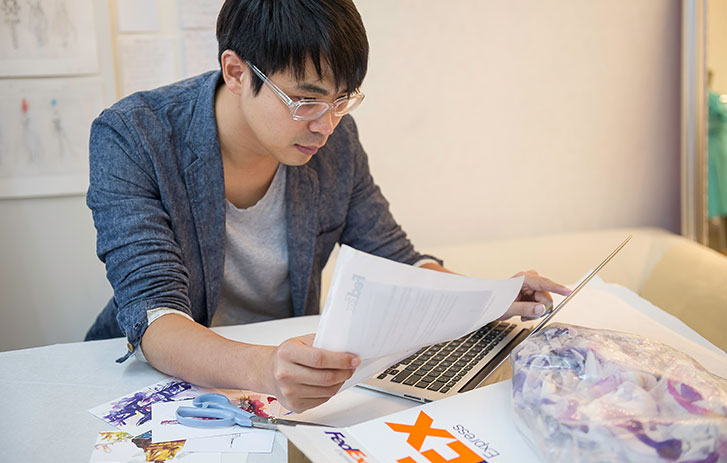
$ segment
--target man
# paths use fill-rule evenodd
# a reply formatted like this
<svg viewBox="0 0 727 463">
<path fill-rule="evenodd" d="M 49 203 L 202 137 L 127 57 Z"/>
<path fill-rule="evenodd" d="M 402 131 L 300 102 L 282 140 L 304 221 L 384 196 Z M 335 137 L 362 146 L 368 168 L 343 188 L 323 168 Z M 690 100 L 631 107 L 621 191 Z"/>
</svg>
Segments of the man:
<svg viewBox="0 0 727 463">
<path fill-rule="evenodd" d="M 217 29 L 221 70 L 123 99 L 102 113 L 92 126 L 90 145 L 91 178 L 87 200 L 98 232 L 97 249 L 115 293 L 86 336 L 91 339 L 126 335 L 130 352 L 146 358 L 156 369 L 203 386 L 250 389 L 277 395 L 283 405 L 297 412 L 319 405 L 332 397 L 361 361 L 354 355 L 313 349 L 311 335 L 290 339 L 275 348 L 225 340 L 206 327 L 318 313 L 321 272 L 335 243 L 344 243 L 361 250 L 405 263 L 446 271 L 436 259 L 418 254 L 389 212 L 388 205 L 372 179 L 353 119 L 346 115 L 364 100 L 359 90 L 367 68 L 368 44 L 361 18 L 350 0 L 226 0 L 219 15 Z M 568 292 L 565 288 L 528 271 L 522 293 L 506 315 L 538 316 L 551 299 L 547 291 Z"/>
</svg>

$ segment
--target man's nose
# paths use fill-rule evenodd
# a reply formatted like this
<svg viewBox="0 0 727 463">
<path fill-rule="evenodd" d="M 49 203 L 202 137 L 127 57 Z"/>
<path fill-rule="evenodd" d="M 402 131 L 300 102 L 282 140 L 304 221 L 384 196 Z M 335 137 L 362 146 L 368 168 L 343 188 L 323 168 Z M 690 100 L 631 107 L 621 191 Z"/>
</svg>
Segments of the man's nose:
<svg viewBox="0 0 727 463">
<path fill-rule="evenodd" d="M 312 132 L 317 132 L 327 136 L 331 134 L 340 120 L 340 116 L 335 116 L 332 111 L 329 110 L 317 119 L 310 121 L 309 127 Z"/>
</svg>

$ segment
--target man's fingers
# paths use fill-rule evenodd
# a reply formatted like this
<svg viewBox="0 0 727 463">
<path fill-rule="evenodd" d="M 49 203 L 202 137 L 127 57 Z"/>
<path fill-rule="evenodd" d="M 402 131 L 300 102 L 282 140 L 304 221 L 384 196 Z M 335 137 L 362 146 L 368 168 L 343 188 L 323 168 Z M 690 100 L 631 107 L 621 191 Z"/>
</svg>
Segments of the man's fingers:
<svg viewBox="0 0 727 463">
<path fill-rule="evenodd" d="M 570 294 L 571 290 L 565 286 L 555 282 L 547 278 L 538 275 L 537 272 L 530 271 L 523 273 L 525 279 L 523 285 L 523 289 L 527 288 L 536 291 L 545 291 L 554 292 L 558 294 L 566 296 Z"/>
<path fill-rule="evenodd" d="M 536 291 L 533 296 L 534 302 L 540 303 L 545 305 L 546 309 L 552 308 L 553 304 L 553 299 L 549 292 L 541 291 Z"/>
<path fill-rule="evenodd" d="M 288 361 L 312 368 L 319 369 L 355 369 L 360 363 L 360 359 L 356 355 L 348 353 L 333 352 L 312 347 L 308 341 L 312 342 L 311 334 L 298 338 L 294 338 L 284 342 L 280 347 L 280 354 Z"/>
<path fill-rule="evenodd" d="M 275 349 L 274 360 L 271 364 L 272 368 L 272 380 L 279 399 L 284 406 L 294 411 L 302 411 L 321 404 L 337 393 L 345 381 L 351 377 L 360 363 L 358 356 L 347 353 L 333 352 L 312 347 L 314 335 L 308 335 L 286 340 Z"/>
<path fill-rule="evenodd" d="M 505 320 L 514 316 L 521 316 L 524 320 L 541 317 L 547 309 L 543 303 L 526 301 L 519 301 L 513 303 L 508 310 L 499 320 Z"/>
<path fill-rule="evenodd" d="M 286 384 L 293 384 L 327 388 L 338 385 L 339 386 L 353 375 L 355 369 L 318 369 L 295 363 L 284 363 L 279 370 L 275 372 L 276 379 L 279 383 Z"/>
</svg>

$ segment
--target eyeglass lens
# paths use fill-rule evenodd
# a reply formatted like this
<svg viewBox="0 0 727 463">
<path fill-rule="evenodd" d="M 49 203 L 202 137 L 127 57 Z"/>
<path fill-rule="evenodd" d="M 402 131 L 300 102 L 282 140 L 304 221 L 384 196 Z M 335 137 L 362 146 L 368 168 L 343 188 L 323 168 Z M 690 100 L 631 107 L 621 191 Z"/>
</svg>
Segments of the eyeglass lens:
<svg viewBox="0 0 727 463">
<path fill-rule="evenodd" d="M 323 102 L 311 101 L 301 101 L 295 110 L 294 117 L 309 119 L 314 119 L 319 117 L 325 113 L 329 108 L 329 105 Z M 359 105 L 364 98 L 358 94 L 348 98 L 342 98 L 333 103 L 333 113 L 337 116 L 342 116 L 349 113 Z"/>
</svg>

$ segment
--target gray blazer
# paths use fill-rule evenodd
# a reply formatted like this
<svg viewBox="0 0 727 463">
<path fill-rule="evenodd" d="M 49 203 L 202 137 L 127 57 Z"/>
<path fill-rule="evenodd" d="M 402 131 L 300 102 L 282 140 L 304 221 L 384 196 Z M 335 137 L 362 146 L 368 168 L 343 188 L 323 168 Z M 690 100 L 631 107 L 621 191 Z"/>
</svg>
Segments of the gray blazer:
<svg viewBox="0 0 727 463">
<path fill-rule="evenodd" d="M 128 338 L 129 352 L 117 361 L 124 361 L 136 349 L 147 326 L 147 310 L 167 306 L 187 313 L 196 321 L 208 327 L 218 303 L 224 269 L 225 201 L 223 167 L 214 113 L 214 91 L 221 82 L 220 72 L 212 72 L 151 91 L 137 93 L 123 99 L 101 113 L 92 125 L 90 140 L 90 185 L 87 197 L 97 231 L 97 254 L 104 263 L 114 294 L 87 334 L 87 340 L 124 336 Z M 421 258 L 390 213 L 388 204 L 370 175 L 367 157 L 359 142 L 355 124 L 351 116 L 345 116 L 324 147 L 305 166 L 288 168 L 286 190 L 286 209 L 291 297 L 295 316 L 319 313 L 321 272 L 335 243 L 344 243 L 363 251 L 409 264 Z"/>
</svg>

